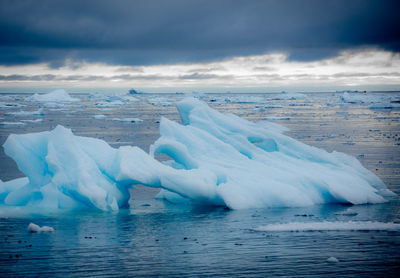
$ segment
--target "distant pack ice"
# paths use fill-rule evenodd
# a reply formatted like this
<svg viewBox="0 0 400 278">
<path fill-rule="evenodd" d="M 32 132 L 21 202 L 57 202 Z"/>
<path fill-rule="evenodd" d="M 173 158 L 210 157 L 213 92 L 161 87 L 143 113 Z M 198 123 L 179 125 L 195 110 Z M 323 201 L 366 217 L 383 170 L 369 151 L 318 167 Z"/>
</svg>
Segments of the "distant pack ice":
<svg viewBox="0 0 400 278">
<path fill-rule="evenodd" d="M 19 169 L 28 177 L 0 183 L 0 205 L 48 210 L 82 208 L 88 207 L 108 211 L 114 211 L 128 206 L 130 196 L 129 189 L 138 184 L 162 189 L 158 196 L 174 202 L 189 202 L 226 206 L 233 209 L 272 207 L 293 207 L 336 202 L 354 204 L 378 203 L 385 202 L 385 196 L 393 195 L 376 175 L 364 168 L 354 157 L 338 152 L 329 153 L 324 150 L 309 146 L 283 134 L 284 127 L 268 122 L 254 123 L 230 114 L 224 114 L 212 109 L 202 102 L 193 98 L 187 98 L 176 104 L 183 124 L 162 118 L 160 125 L 160 138 L 151 146 L 149 154 L 135 146 L 124 146 L 117 149 L 98 139 L 76 136 L 68 129 L 58 125 L 53 131 L 20 135 L 11 134 L 4 145 L 5 152 L 16 161 Z M 153 158 L 156 153 L 167 154 L 172 160 L 162 163 Z"/>
</svg>

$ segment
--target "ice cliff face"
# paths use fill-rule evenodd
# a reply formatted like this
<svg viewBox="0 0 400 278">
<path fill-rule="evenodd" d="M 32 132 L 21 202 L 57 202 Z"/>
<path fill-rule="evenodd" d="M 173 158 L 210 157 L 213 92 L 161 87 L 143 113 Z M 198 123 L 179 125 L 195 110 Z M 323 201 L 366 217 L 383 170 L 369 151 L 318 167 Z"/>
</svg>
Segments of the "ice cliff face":
<svg viewBox="0 0 400 278">
<path fill-rule="evenodd" d="M 392 194 L 378 177 L 366 169 L 353 157 L 337 152 L 329 153 L 323 150 L 306 145 L 283 134 L 283 127 L 273 124 L 262 125 L 250 122 L 233 115 L 219 113 L 198 100 L 189 97 L 177 104 L 183 125 L 162 118 L 160 126 L 160 138 L 151 146 L 150 155 L 137 147 L 121 147 L 115 150 L 102 140 L 76 136 L 70 130 L 60 126 L 49 132 L 20 135 L 11 134 L 4 145 L 5 152 L 16 161 L 19 168 L 29 179 L 24 178 L 0 183 L 0 204 L 24 208 L 65 209 L 92 207 L 107 211 L 128 207 L 129 188 L 137 184 L 162 188 L 159 197 L 175 201 L 190 201 L 215 205 L 224 205 L 233 209 L 261 207 L 286 207 L 338 202 L 357 204 L 385 202 L 384 196 Z M 155 153 L 168 154 L 173 160 L 162 164 L 153 158 Z"/>
</svg>

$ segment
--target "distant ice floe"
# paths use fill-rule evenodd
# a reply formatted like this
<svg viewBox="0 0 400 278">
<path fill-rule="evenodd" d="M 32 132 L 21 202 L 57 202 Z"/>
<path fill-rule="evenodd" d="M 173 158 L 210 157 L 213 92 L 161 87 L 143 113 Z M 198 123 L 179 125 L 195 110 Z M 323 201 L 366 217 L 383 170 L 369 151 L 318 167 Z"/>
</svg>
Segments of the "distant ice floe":
<svg viewBox="0 0 400 278">
<path fill-rule="evenodd" d="M 75 102 L 79 102 L 80 100 L 79 98 L 75 98 L 70 96 L 65 90 L 61 89 L 57 90 L 55 90 L 49 93 L 45 94 L 39 94 L 35 93 L 34 95 L 30 96 L 25 99 L 26 101 L 45 102 L 68 103 Z"/>
<path fill-rule="evenodd" d="M 41 107 L 40 109 L 33 111 L 22 111 L 6 113 L 6 115 L 22 117 L 29 116 L 43 116 L 45 114 L 43 109 Z"/>
<path fill-rule="evenodd" d="M 0 122 L 1 125 L 18 125 L 16 126 L 20 125 L 24 125 L 27 123 L 21 122 L 13 122 L 3 121 L 5 122 Z"/>
<path fill-rule="evenodd" d="M 104 119 L 107 117 L 105 115 L 101 114 L 97 114 L 93 116 L 95 119 Z"/>
<path fill-rule="evenodd" d="M 343 221 L 331 222 L 324 221 L 322 222 L 295 222 L 280 224 L 272 224 L 255 228 L 254 230 L 258 231 L 271 232 L 283 232 L 287 231 L 292 232 L 303 231 L 307 232 L 308 231 L 400 231 L 400 224 L 391 222 L 387 223 L 383 222 L 367 221 L 355 221 L 341 222 Z"/>
<path fill-rule="evenodd" d="M 397 96 L 392 96 L 381 93 L 382 94 L 374 93 L 376 94 L 368 93 L 355 93 L 351 94 L 347 92 L 339 95 L 340 102 L 350 104 L 367 105 L 371 109 L 394 109 L 392 108 L 399 109 L 400 107 L 400 101 Z"/>
<path fill-rule="evenodd" d="M 0 102 L 0 109 L 10 109 L 15 108 L 24 107 L 27 106 L 22 104 L 16 103 L 10 103 L 4 102 Z"/>
<path fill-rule="evenodd" d="M 110 120 L 123 122 L 138 123 L 143 122 L 143 120 L 138 118 L 113 118 Z"/>
<path fill-rule="evenodd" d="M 22 120 L 20 121 L 27 123 L 39 123 L 43 121 L 43 120 L 41 117 L 40 119 L 30 120 L 31 119 Z"/>
<path fill-rule="evenodd" d="M 132 103 L 140 101 L 139 99 L 133 96 L 127 94 L 113 93 L 107 93 L 109 94 L 101 93 L 96 93 L 89 94 L 89 98 L 92 99 L 96 100 L 96 101 L 95 105 L 99 107 L 114 107 L 123 105 L 127 103 Z"/>
<path fill-rule="evenodd" d="M 50 233 L 54 232 L 54 228 L 48 226 L 44 226 L 40 227 L 39 225 L 32 223 L 30 223 L 27 228 L 29 232 L 34 233 L 40 233 L 44 232 L 46 233 Z"/>
<path fill-rule="evenodd" d="M 168 99 L 164 97 L 153 97 L 146 100 L 151 104 L 155 106 L 168 106 L 172 105 L 171 101 Z"/>
<path fill-rule="evenodd" d="M 309 146 L 283 134 L 285 128 L 269 122 L 254 123 L 231 114 L 224 114 L 212 109 L 202 102 L 193 98 L 187 98 L 177 103 L 182 125 L 162 117 L 160 124 L 160 137 L 150 148 L 149 154 L 137 147 L 125 146 L 115 149 L 102 140 L 74 135 L 71 130 L 60 126 L 51 131 L 21 135 L 11 134 L 3 145 L 6 154 L 15 160 L 19 169 L 29 178 L 0 182 L 0 205 L 29 209 L 34 208 L 48 210 L 84 208 L 95 208 L 106 211 L 113 211 L 129 206 L 128 201 L 130 197 L 129 189 L 138 184 L 162 189 L 158 197 L 175 202 L 188 202 L 225 206 L 234 209 L 269 207 L 295 207 L 329 203 L 361 204 L 386 202 L 385 196 L 393 195 L 376 175 L 364 168 L 354 157 L 338 152 L 329 153 L 324 150 Z M 165 154 L 173 160 L 162 163 L 153 158 L 155 154 Z"/>
<path fill-rule="evenodd" d="M 307 98 L 307 95 L 299 93 L 292 93 L 282 92 L 282 93 L 272 97 L 273 100 L 292 100 L 303 99 Z"/>
</svg>

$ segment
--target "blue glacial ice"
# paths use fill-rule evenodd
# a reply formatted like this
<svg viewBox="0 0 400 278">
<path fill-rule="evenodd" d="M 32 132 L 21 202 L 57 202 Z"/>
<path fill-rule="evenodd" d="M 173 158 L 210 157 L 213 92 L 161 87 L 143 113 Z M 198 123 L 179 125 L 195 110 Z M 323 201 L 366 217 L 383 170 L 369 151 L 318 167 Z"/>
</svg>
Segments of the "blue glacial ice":
<svg viewBox="0 0 400 278">
<path fill-rule="evenodd" d="M 309 146 L 283 134 L 284 128 L 273 123 L 254 123 L 230 114 L 224 114 L 212 109 L 202 102 L 193 98 L 187 98 L 177 103 L 182 125 L 162 117 L 160 125 L 160 137 L 150 148 L 149 154 L 137 147 L 125 146 L 115 149 L 102 140 L 74 135 L 71 130 L 58 126 L 52 131 L 19 135 L 11 134 L 4 145 L 5 153 L 15 160 L 19 168 L 28 177 L 0 183 L 0 205 L 28 209 L 34 208 L 47 210 L 85 208 L 95 208 L 106 211 L 114 211 L 128 206 L 130 195 L 129 189 L 138 184 L 162 189 L 157 197 L 174 202 L 189 202 L 214 205 L 222 205 L 234 209 L 269 207 L 293 207 L 336 202 L 354 204 L 377 203 L 386 202 L 385 197 L 393 194 L 376 175 L 364 168 L 354 157 L 338 152 L 329 153 L 324 150 Z M 154 154 L 167 154 L 172 160 L 161 163 L 154 158 Z"/>
</svg>

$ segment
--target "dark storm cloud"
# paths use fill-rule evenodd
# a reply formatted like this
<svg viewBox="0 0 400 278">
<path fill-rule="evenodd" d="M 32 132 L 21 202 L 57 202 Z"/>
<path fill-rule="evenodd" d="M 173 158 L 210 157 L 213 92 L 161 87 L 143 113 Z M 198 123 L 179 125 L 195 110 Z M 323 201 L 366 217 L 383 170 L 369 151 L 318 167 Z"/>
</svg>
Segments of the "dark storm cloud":
<svg viewBox="0 0 400 278">
<path fill-rule="evenodd" d="M 55 67 L 63 65 L 66 59 L 127 65 L 140 65 L 185 62 L 194 62 L 219 59 L 231 56 L 259 54 L 271 51 L 284 51 L 289 53 L 291 60 L 315 60 L 335 55 L 339 51 L 344 49 L 371 46 L 382 48 L 396 52 L 400 52 L 400 19 L 397 15 L 400 8 L 400 1 L 355 0 L 299 1 L 272 0 L 260 1 L 195 1 L 185 0 L 111 1 L 101 0 L 59 1 L 55 0 L 29 1 L 0 0 L 0 63 L 9 65 L 46 62 Z"/>
</svg>

